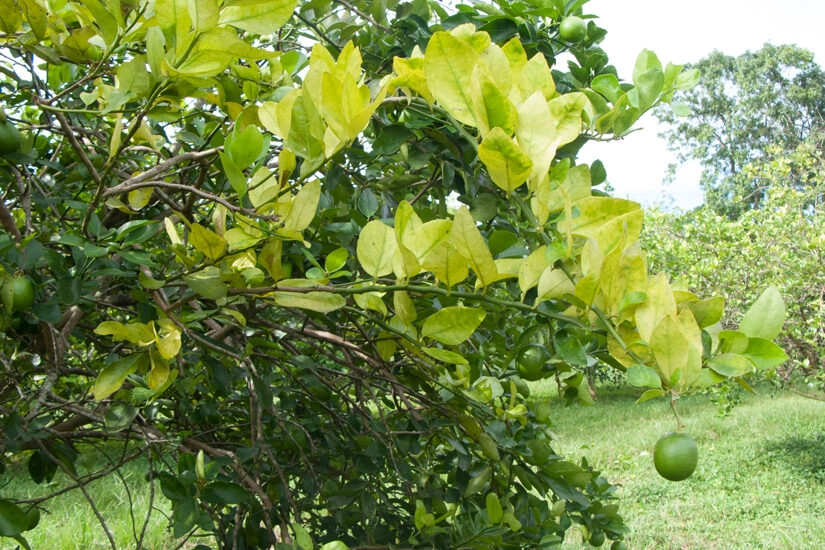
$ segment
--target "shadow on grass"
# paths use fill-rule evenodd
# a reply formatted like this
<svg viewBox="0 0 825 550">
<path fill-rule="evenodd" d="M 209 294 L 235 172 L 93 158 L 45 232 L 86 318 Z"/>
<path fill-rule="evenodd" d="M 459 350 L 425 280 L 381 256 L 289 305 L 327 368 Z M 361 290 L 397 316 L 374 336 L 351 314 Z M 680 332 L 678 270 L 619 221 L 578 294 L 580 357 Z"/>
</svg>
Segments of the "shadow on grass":
<svg viewBox="0 0 825 550">
<path fill-rule="evenodd" d="M 764 458 L 773 461 L 779 460 L 783 461 L 788 465 L 788 469 L 806 477 L 812 478 L 825 485 L 825 433 L 820 433 L 812 437 L 791 437 L 766 443 Z"/>
</svg>

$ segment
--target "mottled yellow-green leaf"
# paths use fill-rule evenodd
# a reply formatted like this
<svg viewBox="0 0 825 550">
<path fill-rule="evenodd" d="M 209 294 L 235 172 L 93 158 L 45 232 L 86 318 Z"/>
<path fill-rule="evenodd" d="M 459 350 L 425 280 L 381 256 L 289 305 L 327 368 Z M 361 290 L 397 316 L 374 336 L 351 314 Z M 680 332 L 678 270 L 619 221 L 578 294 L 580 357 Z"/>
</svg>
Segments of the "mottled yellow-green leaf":
<svg viewBox="0 0 825 550">
<path fill-rule="evenodd" d="M 215 266 L 209 266 L 199 271 L 184 276 L 184 281 L 190 289 L 205 298 L 210 299 L 217 299 L 224 298 L 228 292 L 228 286 L 222 281 L 219 268 Z"/>
<path fill-rule="evenodd" d="M 646 290 L 647 300 L 637 308 L 635 316 L 637 326 L 642 339 L 649 341 L 657 325 L 666 317 L 675 319 L 677 312 L 676 305 L 671 288 L 664 273 L 660 273 L 650 279 Z"/>
<path fill-rule="evenodd" d="M 464 256 L 460 254 L 450 242 L 442 241 L 430 250 L 424 258 L 421 265 L 424 270 L 431 272 L 435 275 L 437 279 L 449 288 L 464 280 L 469 275 L 468 261 Z"/>
<path fill-rule="evenodd" d="M 643 211 L 638 203 L 631 201 L 609 197 L 590 196 L 575 202 L 572 218 L 566 218 L 558 223 L 559 230 L 563 233 L 569 232 L 577 236 L 591 238 L 598 242 L 602 252 L 609 253 L 625 237 L 628 243 L 638 240 L 641 230 L 643 219 Z"/>
<path fill-rule="evenodd" d="M 189 0 L 189 7 L 190 15 L 195 32 L 204 32 L 212 30 L 217 26 L 219 17 L 219 4 L 218 0 Z"/>
<path fill-rule="evenodd" d="M 212 261 L 218 260 L 225 254 L 227 246 L 226 240 L 216 233 L 196 223 L 190 225 L 190 241 L 194 247 Z"/>
<path fill-rule="evenodd" d="M 181 345 L 181 330 L 171 319 L 160 319 L 156 322 L 155 331 L 155 342 L 158 350 L 161 356 L 166 359 L 171 359 L 179 353 Z"/>
<path fill-rule="evenodd" d="M 414 253 L 401 243 L 397 243 L 396 251 L 393 260 L 393 271 L 399 279 L 408 279 L 416 275 L 421 272 L 420 262 Z"/>
<path fill-rule="evenodd" d="M 364 292 L 366 293 L 354 294 L 353 299 L 360 308 L 364 310 L 371 310 L 379 312 L 383 315 L 387 315 L 388 311 L 387 307 L 383 300 L 385 293 L 381 292 Z"/>
<path fill-rule="evenodd" d="M 315 217 L 321 193 L 321 183 L 317 180 L 313 180 L 304 184 L 292 200 L 292 207 L 288 217 L 284 221 L 284 228 L 288 230 L 302 231 L 308 227 Z"/>
<path fill-rule="evenodd" d="M 276 291 L 271 294 L 272 298 L 277 305 L 284 307 L 291 307 L 309 310 L 324 313 L 332 312 L 346 305 L 346 299 L 342 296 L 333 293 L 321 291 L 299 292 Z"/>
<path fill-rule="evenodd" d="M 154 191 L 154 187 L 145 187 L 133 190 L 128 193 L 128 201 L 130 209 L 137 211 L 146 206 L 149 202 Z"/>
<path fill-rule="evenodd" d="M 404 325 L 411 325 L 417 318 L 417 312 L 414 303 L 406 291 L 397 291 L 393 293 L 393 305 L 395 312 L 397 318 L 402 321 Z"/>
<path fill-rule="evenodd" d="M 533 164 L 528 155 L 518 147 L 502 128 L 495 127 L 486 135 L 479 146 L 478 153 L 479 158 L 486 166 L 491 178 L 496 185 L 508 193 L 512 192 L 524 183 L 532 170 Z"/>
<path fill-rule="evenodd" d="M 520 98 L 528 98 L 538 91 L 547 100 L 552 99 L 556 94 L 556 88 L 551 71 L 543 54 L 539 53 L 530 58 L 523 66 L 518 76 L 517 86 L 520 93 Z"/>
<path fill-rule="evenodd" d="M 487 315 L 482 309 L 459 306 L 450 306 L 442 309 L 426 318 L 422 326 L 422 335 L 446 345 L 457 345 L 468 339 L 475 331 Z"/>
<path fill-rule="evenodd" d="M 655 327 L 649 340 L 650 347 L 653 351 L 658 369 L 662 377 L 663 384 L 670 387 L 672 382 L 687 370 L 689 363 L 690 345 L 674 317 L 666 316 Z"/>
<path fill-rule="evenodd" d="M 458 252 L 468 260 L 470 266 L 476 275 L 482 287 L 494 283 L 497 278 L 498 273 L 491 253 L 467 207 L 463 205 L 455 215 L 450 234 L 450 241 L 455 247 Z"/>
<path fill-rule="evenodd" d="M 605 301 L 605 308 L 609 313 L 614 315 L 619 313 L 625 303 L 625 297 L 635 293 L 644 293 L 647 287 L 648 277 L 648 268 L 645 254 L 637 241 L 623 250 L 618 246 L 606 257 L 602 267 L 601 286 Z"/>
<path fill-rule="evenodd" d="M 540 225 L 544 225 L 551 214 L 564 210 L 570 210 L 574 203 L 591 195 L 591 180 L 590 171 L 587 165 L 582 164 L 571 167 L 561 183 L 547 177 L 537 185 L 530 203 L 532 211 L 537 218 Z"/>
<path fill-rule="evenodd" d="M 575 287 L 569 276 L 561 269 L 548 266 L 540 276 L 537 287 L 537 300 L 541 300 L 559 298 L 563 297 L 567 294 L 574 294 Z"/>
<path fill-rule="evenodd" d="M 258 255 L 258 264 L 262 266 L 267 270 L 274 281 L 281 281 L 286 275 L 282 266 L 282 258 L 283 241 L 276 238 L 268 240 Z"/>
<path fill-rule="evenodd" d="M 435 98 L 430 91 L 427 82 L 424 70 L 424 57 L 415 57 L 405 58 L 395 57 L 393 61 L 393 69 L 396 76 L 391 80 L 391 85 L 407 89 L 417 94 L 431 104 L 435 102 Z"/>
<path fill-rule="evenodd" d="M 137 322 L 132 322 L 125 324 L 115 321 L 103 321 L 94 330 L 95 334 L 112 336 L 116 340 L 124 340 L 136 345 L 143 346 L 147 346 L 154 342 L 155 338 L 153 327 L 149 324 Z"/>
<path fill-rule="evenodd" d="M 416 224 L 404 226 L 409 228 L 401 238 L 402 243 L 406 247 L 421 261 L 436 247 L 448 239 L 452 228 L 452 221 L 436 219 L 419 225 Z"/>
<path fill-rule="evenodd" d="M 539 183 L 544 180 L 548 172 L 556 151 L 554 138 L 552 130 L 554 125 L 548 103 L 540 92 L 536 92 L 519 105 L 517 106 L 518 116 L 518 129 L 516 135 L 519 146 L 529 157 L 533 163 L 533 168 L 529 179 L 528 186 L 531 190 L 535 190 Z"/>
<path fill-rule="evenodd" d="M 412 244 L 414 232 L 424 224 L 408 201 L 404 200 L 398 206 L 395 214 L 394 225 L 399 241 L 410 247 Z"/>
<path fill-rule="evenodd" d="M 472 97 L 474 86 L 472 74 L 480 55 L 469 43 L 444 31 L 434 33 L 428 44 L 424 59 L 424 66 L 428 88 L 440 105 L 459 121 L 478 128 L 478 118 Z"/>
<path fill-rule="evenodd" d="M 0 0 L 0 32 L 8 36 L 13 35 L 21 26 L 23 18 L 22 10 L 14 0 Z"/>
<path fill-rule="evenodd" d="M 139 370 L 143 370 L 149 363 L 149 353 L 144 351 L 121 358 L 108 365 L 101 371 L 96 380 L 93 390 L 93 395 L 96 400 L 102 400 L 117 391 L 121 388 L 127 376 Z"/>
<path fill-rule="evenodd" d="M 486 77 L 481 81 L 488 80 L 506 98 L 509 96 L 513 83 L 510 66 L 510 62 L 506 53 L 496 43 L 492 43 L 481 52 L 480 59 L 479 69 L 484 68 L 483 73 Z M 492 128 L 496 124 L 491 124 Z"/>
<path fill-rule="evenodd" d="M 170 372 L 168 360 L 162 355 L 158 349 L 153 348 L 149 351 L 151 370 L 146 374 L 145 379 L 147 385 L 149 389 L 156 390 L 162 387 L 168 380 Z"/>
<path fill-rule="evenodd" d="M 394 229 L 378 220 L 371 220 L 362 230 L 359 236 L 356 248 L 357 259 L 366 273 L 373 277 L 381 277 L 393 272 L 393 258 L 397 249 L 397 243 Z"/>
<path fill-rule="evenodd" d="M 256 34 L 267 35 L 275 33 L 290 19 L 297 5 L 297 0 L 233 0 L 221 10 L 219 22 L 223 24 L 228 24 Z"/>
<path fill-rule="evenodd" d="M 545 270 L 549 265 L 545 254 L 547 247 L 542 246 L 530 254 L 521 265 L 518 276 L 519 280 L 519 285 L 523 297 L 527 291 L 536 286 Z"/>
</svg>

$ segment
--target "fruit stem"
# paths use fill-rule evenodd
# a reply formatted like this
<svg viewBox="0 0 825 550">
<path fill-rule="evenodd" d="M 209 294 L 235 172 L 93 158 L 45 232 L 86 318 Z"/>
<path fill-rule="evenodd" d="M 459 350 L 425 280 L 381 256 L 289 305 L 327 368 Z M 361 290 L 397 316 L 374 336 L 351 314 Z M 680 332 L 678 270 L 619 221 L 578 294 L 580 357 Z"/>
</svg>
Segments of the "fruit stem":
<svg viewBox="0 0 825 550">
<path fill-rule="evenodd" d="M 675 406 L 675 402 L 678 396 L 677 394 L 671 392 L 670 406 L 675 417 L 677 422 L 677 427 L 676 431 L 681 432 L 685 425 L 678 414 Z"/>
</svg>

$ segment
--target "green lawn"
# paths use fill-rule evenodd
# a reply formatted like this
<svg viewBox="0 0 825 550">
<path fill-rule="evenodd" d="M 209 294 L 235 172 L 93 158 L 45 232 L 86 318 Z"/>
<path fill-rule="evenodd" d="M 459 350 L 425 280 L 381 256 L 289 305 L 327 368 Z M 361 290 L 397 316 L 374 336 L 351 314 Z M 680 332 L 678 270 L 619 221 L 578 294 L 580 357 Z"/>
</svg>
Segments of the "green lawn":
<svg viewBox="0 0 825 550">
<path fill-rule="evenodd" d="M 553 407 L 554 430 L 560 438 L 557 450 L 574 459 L 584 454 L 612 482 L 621 484 L 621 510 L 632 531 L 628 538 L 629 548 L 638 549 L 822 549 L 825 543 L 825 404 L 790 393 L 757 396 L 745 395 L 729 416 L 722 418 L 708 396 L 697 396 L 680 399 L 676 408 L 700 449 L 698 470 L 686 481 L 675 483 L 660 478 L 652 465 L 652 450 L 659 436 L 675 428 L 675 420 L 665 399 L 638 404 L 626 390 L 603 393 L 595 407 L 565 407 L 549 393 L 543 398 L 559 403 Z M 581 548 L 579 536 L 566 547 Z"/>
</svg>

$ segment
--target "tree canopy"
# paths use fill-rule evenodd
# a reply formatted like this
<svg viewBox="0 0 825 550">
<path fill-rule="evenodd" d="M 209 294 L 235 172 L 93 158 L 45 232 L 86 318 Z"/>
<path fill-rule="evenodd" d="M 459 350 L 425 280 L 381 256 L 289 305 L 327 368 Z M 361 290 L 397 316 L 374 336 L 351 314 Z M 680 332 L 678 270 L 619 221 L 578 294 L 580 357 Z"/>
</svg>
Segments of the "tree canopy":
<svg viewBox="0 0 825 550">
<path fill-rule="evenodd" d="M 621 80 L 599 44 L 606 32 L 579 2 L 475 4 L 446 9 L 437 2 L 146 0 L 0 0 L 0 98 L 2 104 L 0 244 L 2 315 L 0 407 L 0 468 L 22 465 L 36 483 L 48 483 L 59 469 L 79 488 L 139 457 L 147 463 L 146 480 L 172 503 L 171 532 L 181 539 L 206 531 L 224 548 L 553 548 L 576 526 L 595 538 L 621 540 L 627 532 L 610 483 L 586 460 L 557 455 L 547 410 L 518 375 L 522 351 L 538 344 L 548 351 L 540 370 L 570 402 L 591 402 L 582 370 L 600 362 L 624 372 L 646 399 L 683 394 L 781 364 L 786 354 L 773 342 L 784 322 L 784 303 L 770 287 L 733 328 L 719 332 L 723 300 L 701 297 L 649 271 L 639 239 L 644 215 L 638 204 L 600 192 L 605 167 L 576 163 L 577 154 L 590 140 L 623 137 L 643 113 L 696 83 L 698 74 L 641 51 L 630 79 Z M 1 494 L 0 533 L 26 546 L 25 535 L 53 494 L 29 501 Z M 558 26 L 569 15 L 583 16 L 587 31 L 561 40 Z M 78 469 L 79 458 L 91 453 L 108 457 L 106 465 L 93 473 Z M 92 494 L 85 493 L 112 547 L 116 546 Z"/>
<path fill-rule="evenodd" d="M 810 51 L 791 45 L 774 46 L 767 43 L 762 49 L 735 57 L 716 51 L 691 66 L 701 71 L 703 76 L 697 87 L 676 92 L 674 102 L 679 104 L 678 109 L 656 109 L 657 119 L 670 126 L 663 134 L 682 162 L 692 159 L 700 160 L 703 168 L 700 182 L 705 195 L 705 202 L 718 213 L 730 217 L 736 217 L 746 210 L 763 205 L 768 183 L 742 171 L 745 167 L 758 161 L 768 162 L 805 144 L 820 153 L 825 147 L 825 74 Z M 803 174 L 797 174 L 798 186 L 808 185 L 811 181 Z"/>
</svg>

